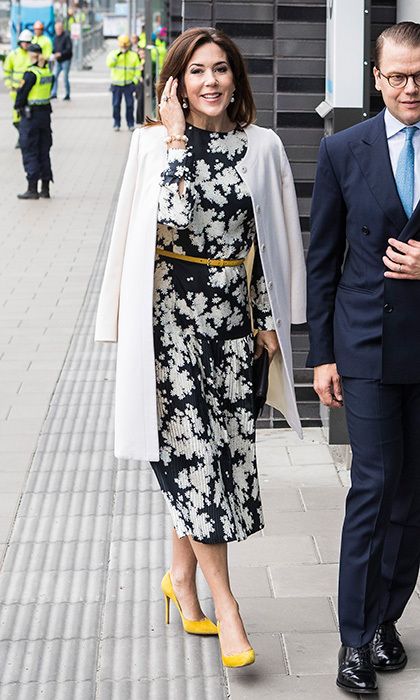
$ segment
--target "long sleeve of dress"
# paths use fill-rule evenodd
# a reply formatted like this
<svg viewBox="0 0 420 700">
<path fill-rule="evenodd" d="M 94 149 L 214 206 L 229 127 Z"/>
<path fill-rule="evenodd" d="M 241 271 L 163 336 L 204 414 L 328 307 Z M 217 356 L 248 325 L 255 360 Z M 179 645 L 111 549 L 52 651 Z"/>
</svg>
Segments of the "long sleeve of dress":
<svg viewBox="0 0 420 700">
<path fill-rule="evenodd" d="M 161 176 L 161 186 L 159 199 L 158 218 L 158 223 L 180 229 L 188 228 L 193 214 L 195 203 L 196 195 L 194 187 L 193 162 L 192 154 L 188 148 L 184 149 L 174 149 L 168 149 L 168 162 L 167 167 L 163 172 Z M 180 184 L 183 180 L 183 184 L 182 195 L 180 192 Z"/>
<path fill-rule="evenodd" d="M 259 330 L 275 330 L 275 325 L 272 316 L 270 304 L 258 246 L 255 240 L 255 254 L 251 277 L 250 294 L 253 318 L 254 329 Z"/>
</svg>

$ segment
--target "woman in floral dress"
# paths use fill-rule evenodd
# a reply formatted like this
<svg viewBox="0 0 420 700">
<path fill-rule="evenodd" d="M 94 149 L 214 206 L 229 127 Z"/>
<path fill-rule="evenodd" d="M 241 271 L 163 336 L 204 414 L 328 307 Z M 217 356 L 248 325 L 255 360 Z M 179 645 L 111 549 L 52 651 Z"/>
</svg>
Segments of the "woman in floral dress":
<svg viewBox="0 0 420 700">
<path fill-rule="evenodd" d="M 277 373 L 283 412 L 297 432 L 301 431 L 293 388 L 290 323 L 304 323 L 305 290 L 304 263 L 295 192 L 290 167 L 281 142 L 273 132 L 253 125 L 255 108 L 243 60 L 235 44 L 218 29 L 188 29 L 170 46 L 158 85 L 159 118 L 134 133 L 120 195 L 98 311 L 96 340 L 114 340 L 118 339 L 116 410 L 116 454 L 120 457 L 150 460 L 174 521 L 172 564 L 161 583 L 169 622 L 169 600 L 175 602 L 187 633 L 218 634 L 225 666 L 245 666 L 255 660 L 230 584 L 227 555 L 227 543 L 242 540 L 264 528 L 255 453 L 255 427 L 252 385 L 253 359 L 266 349 Z M 204 616 L 196 592 L 197 563 L 202 570 L 212 594 L 218 627 Z M 254 260 L 249 278 L 244 261 Z"/>
</svg>

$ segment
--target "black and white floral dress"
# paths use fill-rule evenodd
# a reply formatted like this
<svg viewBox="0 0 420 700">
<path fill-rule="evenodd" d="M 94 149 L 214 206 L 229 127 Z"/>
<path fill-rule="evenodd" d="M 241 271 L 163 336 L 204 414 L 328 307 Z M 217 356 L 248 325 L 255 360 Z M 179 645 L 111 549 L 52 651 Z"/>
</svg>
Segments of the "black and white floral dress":
<svg viewBox="0 0 420 700">
<path fill-rule="evenodd" d="M 243 539 L 264 527 L 255 456 L 255 422 L 253 417 L 252 368 L 254 344 L 251 329 L 246 273 L 244 265 L 233 267 L 212 267 L 157 255 L 155 267 L 154 315 L 154 333 L 160 457 L 152 466 L 168 503 L 178 536 L 191 535 L 193 539 L 205 543 L 217 543 Z M 246 132 L 239 127 L 227 133 L 211 132 L 187 125 L 188 145 L 185 150 L 169 149 L 167 169 L 162 173 L 158 215 L 157 247 L 194 257 L 232 259 L 245 258 L 256 236 L 251 197 L 234 166 L 244 157 L 247 146 Z M 270 330 L 274 328 L 259 255 L 256 248 L 250 295 L 255 328 Z M 180 196 L 179 183 L 182 178 L 185 186 Z"/>
</svg>

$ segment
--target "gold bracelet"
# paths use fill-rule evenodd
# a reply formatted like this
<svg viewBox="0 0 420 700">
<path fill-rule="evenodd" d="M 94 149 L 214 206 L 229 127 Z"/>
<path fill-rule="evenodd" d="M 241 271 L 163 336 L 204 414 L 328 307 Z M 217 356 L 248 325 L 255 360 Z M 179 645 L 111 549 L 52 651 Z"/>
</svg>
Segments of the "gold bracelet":
<svg viewBox="0 0 420 700">
<path fill-rule="evenodd" d="M 171 135 L 166 138 L 165 139 L 165 143 L 168 145 L 172 143 L 174 141 L 181 141 L 186 144 L 188 144 L 189 138 L 185 135 Z"/>
</svg>

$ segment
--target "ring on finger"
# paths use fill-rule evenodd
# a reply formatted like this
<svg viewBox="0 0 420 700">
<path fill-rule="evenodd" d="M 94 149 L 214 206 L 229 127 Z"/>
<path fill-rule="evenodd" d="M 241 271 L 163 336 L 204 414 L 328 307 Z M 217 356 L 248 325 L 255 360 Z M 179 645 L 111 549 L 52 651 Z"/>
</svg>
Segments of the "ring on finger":
<svg viewBox="0 0 420 700">
<path fill-rule="evenodd" d="M 169 98 L 171 97 L 164 95 L 162 99 L 165 102 L 167 102 L 171 99 Z"/>
</svg>

